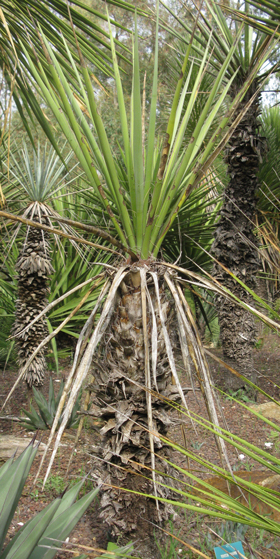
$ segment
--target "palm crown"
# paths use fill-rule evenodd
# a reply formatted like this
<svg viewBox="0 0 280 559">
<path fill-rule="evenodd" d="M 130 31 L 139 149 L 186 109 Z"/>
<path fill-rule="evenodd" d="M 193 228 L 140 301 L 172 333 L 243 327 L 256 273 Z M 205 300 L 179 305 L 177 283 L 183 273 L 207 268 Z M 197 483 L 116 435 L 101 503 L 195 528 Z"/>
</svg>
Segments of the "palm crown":
<svg viewBox="0 0 280 559">
<path fill-rule="evenodd" d="M 202 75 L 206 70 L 211 48 L 211 37 L 198 70 L 193 90 L 184 113 L 183 109 L 190 76 L 179 80 L 171 112 L 166 135 L 167 140 L 161 155 L 162 143 L 156 139 L 157 88 L 157 51 L 147 139 L 142 137 L 142 112 L 137 37 L 135 33 L 133 80 L 129 128 L 114 44 L 111 36 L 112 54 L 122 132 L 119 158 L 114 160 L 103 124 L 98 112 L 90 74 L 82 59 L 82 79 L 65 41 L 65 46 L 77 79 L 77 88 L 73 90 L 54 52 L 46 41 L 48 67 L 56 92 L 51 92 L 48 77 L 41 63 L 37 69 L 26 51 L 32 74 L 46 101 L 51 108 L 93 188 L 101 206 L 112 222 L 116 232 L 125 247 L 132 249 L 143 261 L 152 255 L 156 257 L 165 235 L 190 192 L 199 182 L 213 159 L 213 149 L 217 157 L 230 133 L 226 127 L 238 103 L 244 95 L 255 74 L 251 73 L 244 88 L 239 91 L 231 103 L 229 111 L 211 138 L 205 141 L 206 135 L 232 85 L 236 72 L 227 80 L 226 75 L 236 51 L 236 44 L 231 45 L 215 80 L 212 90 L 193 131 L 192 141 L 182 150 L 184 136 L 193 108 Z M 182 71 L 184 73 L 190 52 L 188 47 Z M 217 147 L 217 137 L 221 143 Z"/>
<path fill-rule="evenodd" d="M 73 57 L 77 61 L 78 57 L 74 47 L 75 43 L 69 20 L 69 3 L 62 0 L 50 0 L 46 2 L 42 0 L 5 0 L 1 3 L 0 20 L 1 41 L 0 64 L 3 75 L 26 129 L 30 140 L 34 147 L 33 136 L 30 126 L 30 119 L 40 123 L 45 133 L 58 152 L 59 148 L 53 130 L 29 84 L 27 78 L 29 71 L 29 67 L 22 49 L 22 44 L 26 48 L 31 58 L 36 65 L 38 61 L 45 65 L 44 57 L 41 53 L 41 44 L 38 32 L 38 25 L 43 30 L 49 42 L 56 49 L 56 54 L 70 81 L 75 81 L 75 75 L 65 56 L 64 45 L 61 32 L 67 40 Z M 111 60 L 110 43 L 104 27 L 104 22 L 107 18 L 101 12 L 90 7 L 81 1 L 71 2 L 71 17 L 76 27 L 82 54 L 95 68 L 95 78 L 98 83 L 98 74 L 102 71 L 106 76 L 111 75 Z M 118 53 L 121 58 L 127 60 L 128 49 L 117 41 L 120 48 Z M 124 27 L 113 20 L 111 25 Z M 124 7 L 126 2 L 121 1 L 117 3 Z M 7 114 L 4 123 L 4 129 L 7 121 Z M 11 111 L 11 99 L 9 105 Z"/>
</svg>

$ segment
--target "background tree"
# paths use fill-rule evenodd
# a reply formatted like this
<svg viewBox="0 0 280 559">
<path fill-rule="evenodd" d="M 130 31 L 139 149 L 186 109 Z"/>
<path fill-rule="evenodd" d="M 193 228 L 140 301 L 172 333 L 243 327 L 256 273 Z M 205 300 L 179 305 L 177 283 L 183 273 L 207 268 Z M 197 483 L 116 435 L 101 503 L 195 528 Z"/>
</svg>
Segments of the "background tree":
<svg viewBox="0 0 280 559">
<path fill-rule="evenodd" d="M 237 48 L 228 69 L 228 75 L 234 79 L 229 92 L 230 99 L 234 98 L 237 92 L 253 71 L 258 70 L 237 110 L 241 115 L 246 105 L 250 101 L 250 107 L 243 116 L 231 137 L 226 150 L 226 159 L 229 180 L 225 187 L 223 204 L 212 248 L 212 252 L 217 260 L 214 266 L 214 274 L 217 280 L 239 298 L 248 303 L 253 303 L 249 290 L 256 290 L 258 286 L 257 278 L 260 267 L 260 260 L 257 240 L 254 234 L 258 183 L 257 178 L 263 145 L 259 133 L 260 93 L 269 74 L 278 68 L 278 62 L 273 68 L 267 63 L 268 57 L 263 55 L 271 41 L 271 37 L 264 32 L 255 33 L 249 24 L 245 23 L 243 28 L 232 24 L 218 5 L 210 0 L 206 0 L 201 10 L 197 25 L 200 33 L 195 35 L 198 43 L 204 47 L 209 40 L 213 50 L 211 65 L 213 69 L 219 66 L 233 44 L 237 44 Z M 217 295 L 217 309 L 221 331 L 221 338 L 225 360 L 235 369 L 254 380 L 252 351 L 256 338 L 256 325 L 254 317 L 222 297 Z M 278 49 L 275 42 L 275 48 L 268 51 L 270 56 L 274 56 Z M 249 12 L 249 4 L 245 1 L 244 14 Z M 194 45 L 197 54 L 201 57 L 204 53 Z M 243 283 L 250 289 L 244 290 Z"/>
<path fill-rule="evenodd" d="M 18 292 L 13 332 L 16 336 L 16 346 L 20 371 L 24 368 L 29 357 L 48 333 L 47 323 L 45 317 L 37 321 L 36 325 L 30 326 L 30 322 L 47 306 L 50 276 L 54 272 L 51 263 L 49 232 L 28 227 L 15 268 L 18 275 Z M 33 162 L 29 156 L 26 143 L 19 154 L 19 163 L 12 153 L 13 164 L 10 169 L 10 174 L 15 180 L 11 181 L 9 189 L 11 197 L 16 196 L 16 202 L 19 206 L 19 195 L 18 184 L 22 188 L 24 201 L 28 204 L 23 213 L 23 217 L 44 225 L 51 226 L 51 218 L 55 218 L 55 211 L 46 203 L 59 191 L 67 173 L 64 166 L 52 148 L 48 153 L 46 145 L 42 152 L 39 143 L 37 152 L 33 151 Z M 39 351 L 34 360 L 26 369 L 24 379 L 29 387 L 41 385 L 47 368 L 45 357 L 45 348 Z M 73 154 L 69 153 L 65 160 L 67 164 Z M 19 226 L 15 234 L 18 233 Z"/>
</svg>

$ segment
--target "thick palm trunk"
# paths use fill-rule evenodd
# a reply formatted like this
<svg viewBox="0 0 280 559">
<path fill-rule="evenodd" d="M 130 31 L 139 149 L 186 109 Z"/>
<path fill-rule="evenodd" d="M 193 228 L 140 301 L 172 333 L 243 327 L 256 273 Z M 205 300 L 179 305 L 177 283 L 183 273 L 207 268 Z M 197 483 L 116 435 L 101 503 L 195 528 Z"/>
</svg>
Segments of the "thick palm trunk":
<svg viewBox="0 0 280 559">
<path fill-rule="evenodd" d="M 257 240 L 253 232 L 256 207 L 256 192 L 258 185 L 257 173 L 261 148 L 261 142 L 258 132 L 259 97 L 257 96 L 236 130 L 233 134 L 228 145 L 226 158 L 230 180 L 225 190 L 224 199 L 220 220 L 216 229 L 213 249 L 214 257 L 250 288 L 255 290 L 257 285 L 257 274 L 260 267 L 257 249 Z M 252 351 L 256 338 L 256 326 L 254 316 L 222 297 L 218 297 L 216 302 L 220 325 L 223 351 L 225 361 L 244 375 L 254 380 Z M 214 276 L 227 288 L 243 301 L 252 305 L 252 297 L 228 273 L 215 263 L 214 268 Z M 248 101 L 258 87 L 255 81 L 248 92 L 243 105 Z M 237 386 L 233 376 L 231 376 L 233 388 Z"/>
<path fill-rule="evenodd" d="M 144 388 L 147 384 L 145 376 L 145 350 L 142 319 L 140 276 L 138 272 L 129 274 L 120 286 L 115 313 L 94 369 L 95 380 L 92 388 L 95 393 L 96 414 L 103 420 L 104 424 L 101 433 L 99 456 L 102 460 L 99 470 L 100 478 L 108 484 L 103 487 L 101 502 L 101 516 L 115 535 L 128 533 L 139 529 L 139 523 L 143 524 L 142 528 L 145 534 L 154 529 L 146 521 L 158 523 L 161 518 L 166 518 L 171 511 L 171 507 L 160 505 L 158 511 L 154 500 L 123 492 L 109 485 L 124 487 L 150 494 L 154 494 L 150 445 L 149 422 L 147 411 L 147 393 Z M 166 398 L 176 398 L 176 388 L 172 383 L 171 372 L 162 335 L 159 328 L 158 336 L 156 382 L 152 379 L 152 388 Z M 166 405 L 160 398 L 152 397 L 153 417 L 153 441 L 155 453 L 163 454 L 167 452 L 156 434 L 166 434 L 171 423 L 166 413 Z M 160 295 L 167 327 L 171 325 L 174 319 L 174 311 L 162 288 Z M 158 310 L 153 287 L 148 287 L 155 311 L 156 319 L 159 327 Z M 150 314 L 147 321 L 149 340 L 151 339 L 152 318 Z M 168 492 L 158 486 L 157 491 L 160 496 L 167 496 Z M 158 470 L 163 471 L 165 466 L 163 462 L 156 459 Z"/>
<path fill-rule="evenodd" d="M 17 334 L 27 327 L 25 331 L 16 338 L 16 347 L 18 355 L 19 374 L 26 364 L 28 359 L 41 342 L 48 334 L 47 323 L 45 317 L 39 320 L 32 326 L 28 327 L 29 323 L 46 307 L 48 303 L 47 296 L 49 291 L 48 287 L 49 277 L 53 270 L 50 257 L 49 235 L 33 227 L 29 231 L 16 264 L 16 269 L 18 273 L 18 295 L 16 303 L 16 317 L 12 333 Z M 45 348 L 42 348 L 35 357 L 25 373 L 23 377 L 29 387 L 42 385 L 45 371 L 47 367 L 45 357 Z M 48 224 L 46 218 L 42 217 L 40 219 L 43 224 Z M 39 217 L 35 214 L 32 219 L 39 222 Z"/>
</svg>

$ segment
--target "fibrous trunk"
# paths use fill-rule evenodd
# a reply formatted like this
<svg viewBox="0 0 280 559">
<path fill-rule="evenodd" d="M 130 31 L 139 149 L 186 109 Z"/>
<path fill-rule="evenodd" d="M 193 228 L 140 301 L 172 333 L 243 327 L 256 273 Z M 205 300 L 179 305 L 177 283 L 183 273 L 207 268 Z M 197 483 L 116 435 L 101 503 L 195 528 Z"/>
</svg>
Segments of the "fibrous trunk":
<svg viewBox="0 0 280 559">
<path fill-rule="evenodd" d="M 257 274 L 260 266 L 257 248 L 257 241 L 253 231 L 256 206 L 256 192 L 258 185 L 257 173 L 261 149 L 261 142 L 258 132 L 257 118 L 259 113 L 259 97 L 257 96 L 232 136 L 228 145 L 226 160 L 228 167 L 229 182 L 225 190 L 223 204 L 212 250 L 217 260 L 252 290 L 256 290 L 257 280 Z M 221 332 L 222 345 L 225 361 L 241 373 L 254 380 L 252 351 L 256 338 L 256 326 L 254 316 L 230 301 L 218 296 L 216 302 Z M 253 304 L 250 294 L 219 265 L 215 263 L 213 274 L 219 281 L 223 285 L 243 301 L 249 304 Z M 254 82 L 247 94 L 246 98 L 243 102 L 244 106 L 255 92 L 258 84 Z"/>
<path fill-rule="evenodd" d="M 30 356 L 48 334 L 47 322 L 45 317 L 41 318 L 33 326 L 27 327 L 30 323 L 40 312 L 44 310 L 48 303 L 47 296 L 49 291 L 48 284 L 50 275 L 53 271 L 50 257 L 49 234 L 38 229 L 30 228 L 25 239 L 24 244 L 17 261 L 16 266 L 16 270 L 18 274 L 18 294 L 16 304 L 16 317 L 13 329 L 13 334 L 17 335 L 16 340 L 19 368 L 19 374 Z M 28 368 L 23 377 L 29 387 L 42 385 L 45 371 L 46 369 L 45 348 L 42 348 L 37 354 Z M 48 224 L 47 219 L 43 216 L 39 217 L 37 212 L 35 211 L 32 218 L 35 221 L 39 221 L 44 224 Z M 22 335 L 20 332 L 26 328 Z"/>
<path fill-rule="evenodd" d="M 136 529 L 137 525 L 146 518 L 157 523 L 171 512 L 171 508 L 159 506 L 157 511 L 154 501 L 120 491 L 110 485 L 124 487 L 153 495 L 154 491 L 151 473 L 152 467 L 149 428 L 149 420 L 147 412 L 147 381 L 145 371 L 145 351 L 141 297 L 140 276 L 139 271 L 126 276 L 120 287 L 113 319 L 104 339 L 99 357 L 94 364 L 94 375 L 95 379 L 92 389 L 95 394 L 96 415 L 104 422 L 99 448 L 100 465 L 99 470 L 101 479 L 109 486 L 104 485 L 101 501 L 102 517 L 110 526 L 114 534 L 126 533 Z M 151 378 L 151 389 L 159 393 L 165 398 L 174 399 L 179 394 L 172 381 L 172 376 L 166 353 L 165 344 L 159 323 L 159 314 L 153 286 L 148 284 L 149 295 L 154 311 L 154 319 L 157 323 L 157 360 L 156 377 Z M 155 453 L 166 455 L 167 451 L 163 446 L 158 435 L 164 435 L 172 423 L 166 412 L 167 406 L 162 399 L 152 395 L 151 400 L 153 410 L 152 415 L 153 442 Z M 166 325 L 169 329 L 174 321 L 174 310 L 166 296 L 161 283 L 160 292 L 161 306 Z M 147 324 L 149 344 L 152 336 L 153 317 L 148 313 Z M 158 495 L 167 497 L 169 493 L 157 486 Z M 156 468 L 160 471 L 164 470 L 163 462 L 159 460 Z M 150 530 L 146 522 L 145 530 Z M 158 475 L 157 482 L 162 478 Z"/>
</svg>

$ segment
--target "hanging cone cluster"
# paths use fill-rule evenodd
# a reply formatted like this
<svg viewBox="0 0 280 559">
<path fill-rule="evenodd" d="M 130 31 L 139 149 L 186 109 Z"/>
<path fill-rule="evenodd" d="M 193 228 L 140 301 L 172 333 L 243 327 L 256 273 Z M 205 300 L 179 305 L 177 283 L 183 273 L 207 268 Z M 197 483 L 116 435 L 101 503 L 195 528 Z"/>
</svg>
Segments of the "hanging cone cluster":
<svg viewBox="0 0 280 559">
<path fill-rule="evenodd" d="M 23 248 L 18 258 L 16 265 L 16 270 L 18 274 L 18 297 L 16 303 L 16 318 L 13 329 L 13 335 L 17 334 L 16 343 L 20 372 L 33 352 L 48 334 L 48 330 L 45 316 L 28 329 L 28 324 L 48 305 L 47 295 L 49 291 L 48 286 L 49 277 L 53 272 L 50 255 L 49 234 L 34 228 L 30 228 L 26 237 Z M 25 373 L 23 378 L 27 383 L 29 387 L 42 385 L 46 368 L 45 353 L 45 348 L 42 348 L 35 357 Z M 42 224 L 49 225 L 47 217 L 41 216 L 40 221 Z M 32 220 L 39 222 L 38 215 L 34 214 Z M 21 334 L 19 333 L 25 328 L 27 329 Z"/>
</svg>

